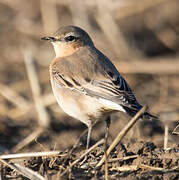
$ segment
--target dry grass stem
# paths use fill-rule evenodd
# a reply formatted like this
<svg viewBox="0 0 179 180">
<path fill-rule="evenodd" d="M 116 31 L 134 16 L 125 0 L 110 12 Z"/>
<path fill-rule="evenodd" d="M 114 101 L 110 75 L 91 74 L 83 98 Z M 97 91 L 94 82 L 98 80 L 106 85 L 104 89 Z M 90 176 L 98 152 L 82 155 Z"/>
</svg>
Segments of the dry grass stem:
<svg viewBox="0 0 179 180">
<path fill-rule="evenodd" d="M 131 171 L 135 171 L 139 169 L 138 165 L 132 165 L 128 166 L 124 166 L 120 167 L 121 166 L 115 167 L 110 168 L 111 172 L 113 170 L 115 170 L 123 172 Z"/>
<path fill-rule="evenodd" d="M 39 137 L 42 132 L 44 132 L 44 128 L 40 127 L 38 129 L 33 132 L 28 136 L 20 142 L 14 147 L 13 147 L 12 151 L 15 152 L 17 152 L 22 149 L 26 146 L 28 145 L 37 138 Z"/>
<path fill-rule="evenodd" d="M 69 155 L 72 154 L 72 153 L 75 149 L 79 143 L 81 139 L 88 131 L 88 129 L 85 129 L 81 134 L 75 143 L 72 148 L 69 152 Z M 92 125 L 92 127 L 97 123 L 97 119 Z"/>
<path fill-rule="evenodd" d="M 179 128 L 179 124 L 178 124 L 173 131 L 172 134 L 176 134 L 179 135 L 179 130 L 177 132 L 178 127 Z"/>
<path fill-rule="evenodd" d="M 57 9 L 56 3 L 54 1 L 42 0 L 40 2 L 40 7 L 42 18 L 44 29 L 46 33 L 52 33 L 59 27 L 59 23 Z M 54 20 L 49 21 L 49 16 Z"/>
<path fill-rule="evenodd" d="M 10 110 L 8 114 L 7 115 L 12 118 L 18 120 L 22 119 L 23 117 L 28 115 L 30 111 L 31 112 L 32 112 L 36 109 L 33 108 L 35 108 L 34 104 L 29 102 L 27 107 L 23 109 L 15 108 Z M 54 99 L 54 95 L 52 93 L 48 93 L 48 94 L 41 96 L 42 100 L 44 106 L 49 106 L 54 104 L 57 103 L 55 97 Z M 35 116 L 35 114 L 30 114 L 31 116 Z"/>
<path fill-rule="evenodd" d="M 179 167 L 177 167 L 177 166 L 171 169 L 167 169 L 163 168 L 150 166 L 142 164 L 138 164 L 140 165 L 133 165 L 125 166 L 119 167 L 121 166 L 115 167 L 110 168 L 111 172 L 113 170 L 115 170 L 123 172 L 132 171 L 136 171 L 140 169 L 147 169 L 149 171 L 158 171 L 164 173 L 172 172 L 177 171 L 179 171 Z"/>
<path fill-rule="evenodd" d="M 120 13 L 117 13 L 116 17 L 117 19 L 121 19 L 126 18 L 130 16 L 134 16 L 135 15 L 143 12 L 150 8 L 154 7 L 162 3 L 168 1 L 166 0 L 153 0 L 147 1 L 149 0 L 142 0 L 144 1 L 140 1 L 140 3 L 136 3 L 136 1 L 130 1 L 132 2 L 127 4 L 129 5 L 120 11 L 122 12 L 117 11 Z"/>
<path fill-rule="evenodd" d="M 73 154 L 72 153 L 76 148 L 80 142 L 81 138 L 88 132 L 88 129 L 85 129 L 78 138 L 77 140 L 69 152 L 69 154 Z"/>
<path fill-rule="evenodd" d="M 92 31 L 89 21 L 87 10 L 87 6 L 85 5 L 86 1 L 81 0 L 77 0 L 79 1 L 75 1 L 77 2 L 75 3 L 74 4 L 69 1 L 68 0 L 68 5 L 71 13 L 72 15 L 72 17 L 73 23 L 81 27 L 85 27 L 89 32 Z M 84 3 L 84 6 L 80 5 L 83 3 Z M 79 18 L 80 17 L 82 18 Z"/>
<path fill-rule="evenodd" d="M 57 103 L 55 98 L 53 94 L 54 93 L 49 93 L 47 94 L 42 96 L 42 100 L 44 105 L 47 106 L 49 106 L 53 104 Z"/>
<path fill-rule="evenodd" d="M 17 159 L 21 158 L 19 159 L 25 158 L 40 157 L 51 157 L 58 156 L 63 157 L 61 156 L 65 156 L 68 154 L 64 154 L 60 155 L 60 151 L 50 151 L 48 152 L 38 152 L 26 153 L 10 154 L 4 155 L 0 155 L 0 159 Z"/>
<path fill-rule="evenodd" d="M 175 166 L 175 167 L 171 169 L 167 169 L 159 167 L 155 167 L 143 164 L 140 164 L 139 167 L 143 169 L 147 169 L 155 171 L 159 171 L 164 173 L 176 171 L 179 171 L 179 167 L 177 166 Z"/>
<path fill-rule="evenodd" d="M 24 176 L 25 177 L 29 178 L 31 180 L 45 180 L 45 178 L 36 172 L 26 167 L 24 167 L 16 163 L 8 163 L 6 160 L 0 159 L 0 162 L 4 164 L 12 169 L 18 173 Z"/>
<path fill-rule="evenodd" d="M 99 141 L 94 145 L 90 148 L 83 154 L 77 159 L 72 163 L 70 165 L 64 172 L 60 174 L 60 177 L 64 175 L 76 164 L 81 160 L 93 150 L 97 147 L 103 143 L 104 143 L 104 139 L 102 139 Z"/>
<path fill-rule="evenodd" d="M 113 149 L 122 139 L 133 126 L 141 116 L 147 109 L 147 106 L 144 106 L 129 122 L 120 132 L 110 146 L 107 151 L 107 155 L 111 154 L 110 153 Z M 100 167 L 104 162 L 105 158 L 105 156 L 103 156 L 103 157 L 97 165 L 96 167 Z"/>
<path fill-rule="evenodd" d="M 120 158 L 117 158 L 109 159 L 108 162 L 123 161 L 131 159 L 134 159 L 140 156 L 137 155 L 131 155 L 133 156 L 128 156 Z"/>
<path fill-rule="evenodd" d="M 1 83 L 0 84 L 0 91 L 1 95 L 9 101 L 11 102 L 19 108 L 24 111 L 26 111 L 26 109 L 28 109 L 29 104 L 27 100 L 26 100 L 15 91 L 10 88 L 7 86 Z"/>
<path fill-rule="evenodd" d="M 56 179 L 113 179 L 145 179 L 146 177 L 170 179 L 177 179 L 179 171 L 179 149 L 178 145 L 179 129 L 179 98 L 178 94 L 179 88 L 179 38 L 178 34 L 179 24 L 179 0 L 129 0 L 125 1 L 119 0 L 92 0 L 88 1 L 80 0 L 41 0 L 37 1 L 7 0 L 0 0 L 1 27 L 0 31 L 1 46 L 0 50 L 1 56 L 0 79 L 0 180 L 11 179 L 51 180 Z M 135 95 L 140 102 L 147 102 L 150 106 L 150 112 L 155 114 L 160 118 L 156 121 L 144 121 L 136 123 L 139 117 L 131 118 L 126 123 L 126 116 L 120 113 L 113 116 L 114 120 L 111 126 L 111 137 L 114 141 L 109 144 L 109 148 L 104 151 L 103 146 L 104 140 L 97 143 L 101 144 L 96 149 L 94 145 L 88 152 L 80 144 L 81 137 L 86 135 L 87 129 L 79 136 L 78 134 L 83 124 L 67 116 L 58 105 L 50 85 L 48 68 L 52 59 L 55 55 L 53 46 L 49 43 L 39 40 L 44 36 L 53 36 L 55 31 L 59 28 L 67 25 L 73 25 L 78 26 L 88 32 L 97 48 L 102 52 L 115 64 L 116 68 L 124 77 L 135 91 Z M 101 137 L 104 132 L 102 123 L 98 123 L 94 135 L 94 139 Z M 118 147 L 121 140 L 125 142 L 123 147 Z M 121 133 L 117 127 L 121 127 Z"/>
<path fill-rule="evenodd" d="M 27 72 L 29 79 L 32 90 L 34 100 L 36 108 L 38 113 L 39 125 L 43 127 L 48 127 L 49 123 L 49 116 L 46 110 L 41 97 L 40 83 L 39 82 L 37 72 L 36 72 L 33 58 L 30 52 L 27 49 L 23 51 L 24 55 L 24 59 L 26 67 Z"/>
<path fill-rule="evenodd" d="M 153 59 L 153 61 L 148 61 L 147 59 L 139 60 L 134 60 L 129 62 L 127 61 L 123 61 L 117 62 L 116 66 L 120 71 L 121 73 L 132 74 L 156 74 L 160 75 L 165 74 L 167 75 L 172 74 L 179 74 L 179 64 L 178 57 L 175 61 L 175 62 L 171 59 L 163 59 L 155 58 L 157 59 Z"/>
<path fill-rule="evenodd" d="M 108 40 L 112 46 L 111 46 L 114 50 L 116 55 L 121 57 L 125 57 L 129 55 L 130 54 L 129 52 L 128 45 L 123 37 L 122 32 L 121 34 L 120 30 L 115 22 L 115 21 L 111 14 L 107 8 L 108 7 L 103 6 L 100 4 L 98 4 L 98 13 L 96 17 L 96 19 L 98 23 L 103 31 Z M 116 37 L 121 37 L 117 40 L 116 42 Z M 121 48 L 119 52 L 119 47 Z"/>
</svg>

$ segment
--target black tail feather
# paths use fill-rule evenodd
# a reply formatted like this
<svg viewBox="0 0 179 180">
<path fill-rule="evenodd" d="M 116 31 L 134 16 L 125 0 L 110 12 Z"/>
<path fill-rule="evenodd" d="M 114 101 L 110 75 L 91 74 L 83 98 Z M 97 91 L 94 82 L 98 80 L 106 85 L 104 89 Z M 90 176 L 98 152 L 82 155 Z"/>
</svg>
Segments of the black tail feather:
<svg viewBox="0 0 179 180">
<path fill-rule="evenodd" d="M 135 114 L 141 109 L 137 110 L 131 109 L 128 107 L 123 106 L 124 110 L 125 108 L 126 113 L 132 117 L 136 115 Z M 159 119 L 158 118 L 158 117 L 155 116 L 150 114 L 151 113 L 145 112 L 142 117 L 142 119 L 155 120 Z"/>
<path fill-rule="evenodd" d="M 147 112 L 145 112 L 143 116 L 144 120 L 146 117 L 146 119 L 151 120 L 158 120 L 158 117 L 151 114 Z"/>
</svg>

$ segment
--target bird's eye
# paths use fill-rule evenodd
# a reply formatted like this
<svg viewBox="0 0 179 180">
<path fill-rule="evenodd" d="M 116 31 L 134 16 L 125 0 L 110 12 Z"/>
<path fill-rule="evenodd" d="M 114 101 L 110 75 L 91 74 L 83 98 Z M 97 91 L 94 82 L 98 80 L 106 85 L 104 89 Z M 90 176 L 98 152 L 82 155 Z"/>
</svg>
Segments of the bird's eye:
<svg viewBox="0 0 179 180">
<path fill-rule="evenodd" d="M 64 38 L 66 42 L 73 41 L 75 41 L 77 38 L 74 36 L 68 36 Z"/>
</svg>

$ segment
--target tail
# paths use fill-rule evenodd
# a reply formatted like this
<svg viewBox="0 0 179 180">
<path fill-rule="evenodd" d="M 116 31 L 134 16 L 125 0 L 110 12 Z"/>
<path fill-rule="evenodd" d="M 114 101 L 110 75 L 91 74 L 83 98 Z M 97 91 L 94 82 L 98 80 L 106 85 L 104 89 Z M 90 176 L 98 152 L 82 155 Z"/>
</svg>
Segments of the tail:
<svg viewBox="0 0 179 180">
<path fill-rule="evenodd" d="M 135 110 L 128 107 L 123 106 L 124 110 L 125 108 L 126 113 L 132 117 L 135 116 L 138 111 L 141 111 L 139 110 L 143 107 L 142 106 L 138 108 L 140 109 L 136 110 Z M 158 120 L 158 117 L 151 114 L 147 112 L 145 112 L 142 116 L 141 118 L 145 120 L 145 119 L 148 120 Z"/>
<path fill-rule="evenodd" d="M 154 120 L 158 120 L 158 117 L 151 114 L 147 112 L 145 112 L 142 117 L 143 119 Z"/>
</svg>

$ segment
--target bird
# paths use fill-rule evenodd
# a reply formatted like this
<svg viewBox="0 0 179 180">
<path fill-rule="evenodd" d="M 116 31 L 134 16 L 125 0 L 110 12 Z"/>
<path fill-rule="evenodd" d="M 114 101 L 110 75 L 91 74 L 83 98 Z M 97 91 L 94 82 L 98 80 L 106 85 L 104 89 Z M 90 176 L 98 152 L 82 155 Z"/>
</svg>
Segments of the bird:
<svg viewBox="0 0 179 180">
<path fill-rule="evenodd" d="M 118 111 L 126 113 L 132 117 L 143 107 L 138 102 L 129 85 L 116 68 L 109 58 L 96 48 L 91 38 L 86 31 L 79 27 L 70 25 L 61 27 L 51 36 L 40 38 L 44 40 L 51 42 L 54 48 L 56 57 L 52 61 L 49 67 L 51 85 L 53 93 L 61 109 L 70 116 L 80 121 L 86 125 L 88 129 L 86 148 L 89 148 L 92 126 L 94 122 L 104 118 L 106 122 L 106 131 L 109 131 L 110 120 L 111 114 Z M 151 119 L 156 117 L 145 111 L 143 118 Z"/>
</svg>

